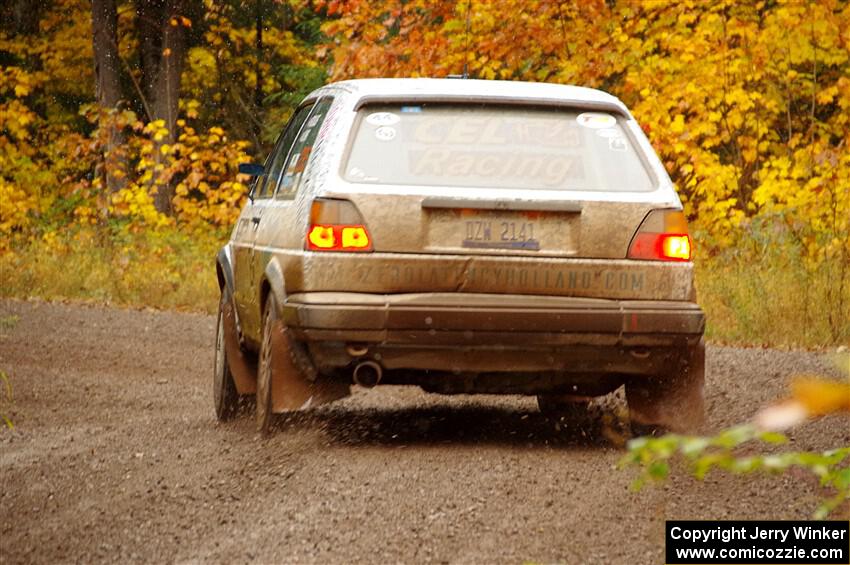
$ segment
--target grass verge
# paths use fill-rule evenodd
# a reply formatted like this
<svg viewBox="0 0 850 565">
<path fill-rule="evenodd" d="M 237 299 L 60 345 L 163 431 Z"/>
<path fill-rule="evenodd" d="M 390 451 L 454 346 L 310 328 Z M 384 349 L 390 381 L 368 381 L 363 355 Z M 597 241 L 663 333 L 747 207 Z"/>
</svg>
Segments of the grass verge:
<svg viewBox="0 0 850 565">
<path fill-rule="evenodd" d="M 74 300 L 130 306 L 214 313 L 218 302 L 218 289 L 215 273 L 215 255 L 228 236 L 221 234 L 188 234 L 173 230 L 134 233 L 121 229 L 83 230 L 64 233 L 49 232 L 42 237 L 14 247 L 11 251 L 0 254 L 0 296 L 20 298 L 36 297 L 48 300 Z"/>
<path fill-rule="evenodd" d="M 824 261 L 817 265 L 809 265 L 791 245 L 762 252 L 733 250 L 696 261 L 696 276 L 699 301 L 707 316 L 707 337 L 710 341 L 734 344 L 816 348 L 850 343 L 850 280 L 850 269 L 836 261 Z"/>
</svg>

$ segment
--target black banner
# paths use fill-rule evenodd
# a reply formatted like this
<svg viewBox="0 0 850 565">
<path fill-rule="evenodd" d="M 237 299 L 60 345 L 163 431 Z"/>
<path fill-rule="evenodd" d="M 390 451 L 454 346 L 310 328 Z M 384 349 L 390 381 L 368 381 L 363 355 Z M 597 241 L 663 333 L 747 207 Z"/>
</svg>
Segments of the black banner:
<svg viewBox="0 0 850 565">
<path fill-rule="evenodd" d="M 739 565 L 765 565 L 784 564 L 817 565 L 850 564 L 850 522 L 846 521 L 667 521 L 666 526 L 666 564 L 671 565 L 734 564 Z"/>
</svg>

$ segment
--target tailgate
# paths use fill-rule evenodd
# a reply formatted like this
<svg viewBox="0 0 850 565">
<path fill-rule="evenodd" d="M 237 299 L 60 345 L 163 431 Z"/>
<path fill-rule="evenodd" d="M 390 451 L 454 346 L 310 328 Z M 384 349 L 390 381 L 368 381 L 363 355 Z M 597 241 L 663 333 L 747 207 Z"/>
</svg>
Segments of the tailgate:
<svg viewBox="0 0 850 565">
<path fill-rule="evenodd" d="M 514 201 L 507 199 L 464 199 L 415 195 L 354 193 L 346 196 L 356 204 L 371 232 L 375 250 L 380 252 L 469 254 L 624 259 L 633 235 L 648 212 L 656 206 L 646 203 L 544 201 Z"/>
</svg>

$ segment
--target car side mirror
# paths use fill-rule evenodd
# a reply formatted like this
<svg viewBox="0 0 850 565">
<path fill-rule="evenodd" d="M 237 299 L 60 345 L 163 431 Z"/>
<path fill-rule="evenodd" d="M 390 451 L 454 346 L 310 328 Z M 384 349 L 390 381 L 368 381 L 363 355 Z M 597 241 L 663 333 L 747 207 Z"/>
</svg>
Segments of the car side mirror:
<svg viewBox="0 0 850 565">
<path fill-rule="evenodd" d="M 264 169 L 263 165 L 258 164 L 254 163 L 240 163 L 238 166 L 238 173 L 248 175 L 254 177 L 258 177 L 264 175 Z"/>
<path fill-rule="evenodd" d="M 238 166 L 238 173 L 254 177 L 249 191 L 248 196 L 253 204 L 254 199 L 254 192 L 256 188 L 259 177 L 264 176 L 264 166 L 256 163 L 240 163 Z"/>
</svg>

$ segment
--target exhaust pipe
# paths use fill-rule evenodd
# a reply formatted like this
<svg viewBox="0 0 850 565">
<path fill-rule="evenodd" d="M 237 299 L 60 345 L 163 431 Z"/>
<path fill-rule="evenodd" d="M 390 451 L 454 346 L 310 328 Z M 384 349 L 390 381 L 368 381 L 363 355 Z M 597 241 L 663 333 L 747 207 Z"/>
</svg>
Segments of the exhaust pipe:
<svg viewBox="0 0 850 565">
<path fill-rule="evenodd" d="M 639 349 L 634 349 L 630 351 L 631 356 L 637 359 L 647 359 L 650 355 L 650 350 L 646 348 L 637 348 Z"/>
<path fill-rule="evenodd" d="M 348 343 L 345 348 L 346 352 L 352 357 L 362 357 L 368 353 L 368 346 L 362 344 Z"/>
<path fill-rule="evenodd" d="M 365 361 L 358 364 L 353 371 L 353 379 L 356 384 L 367 388 L 371 388 L 375 386 L 380 382 L 382 375 L 382 367 L 373 361 Z"/>
</svg>

